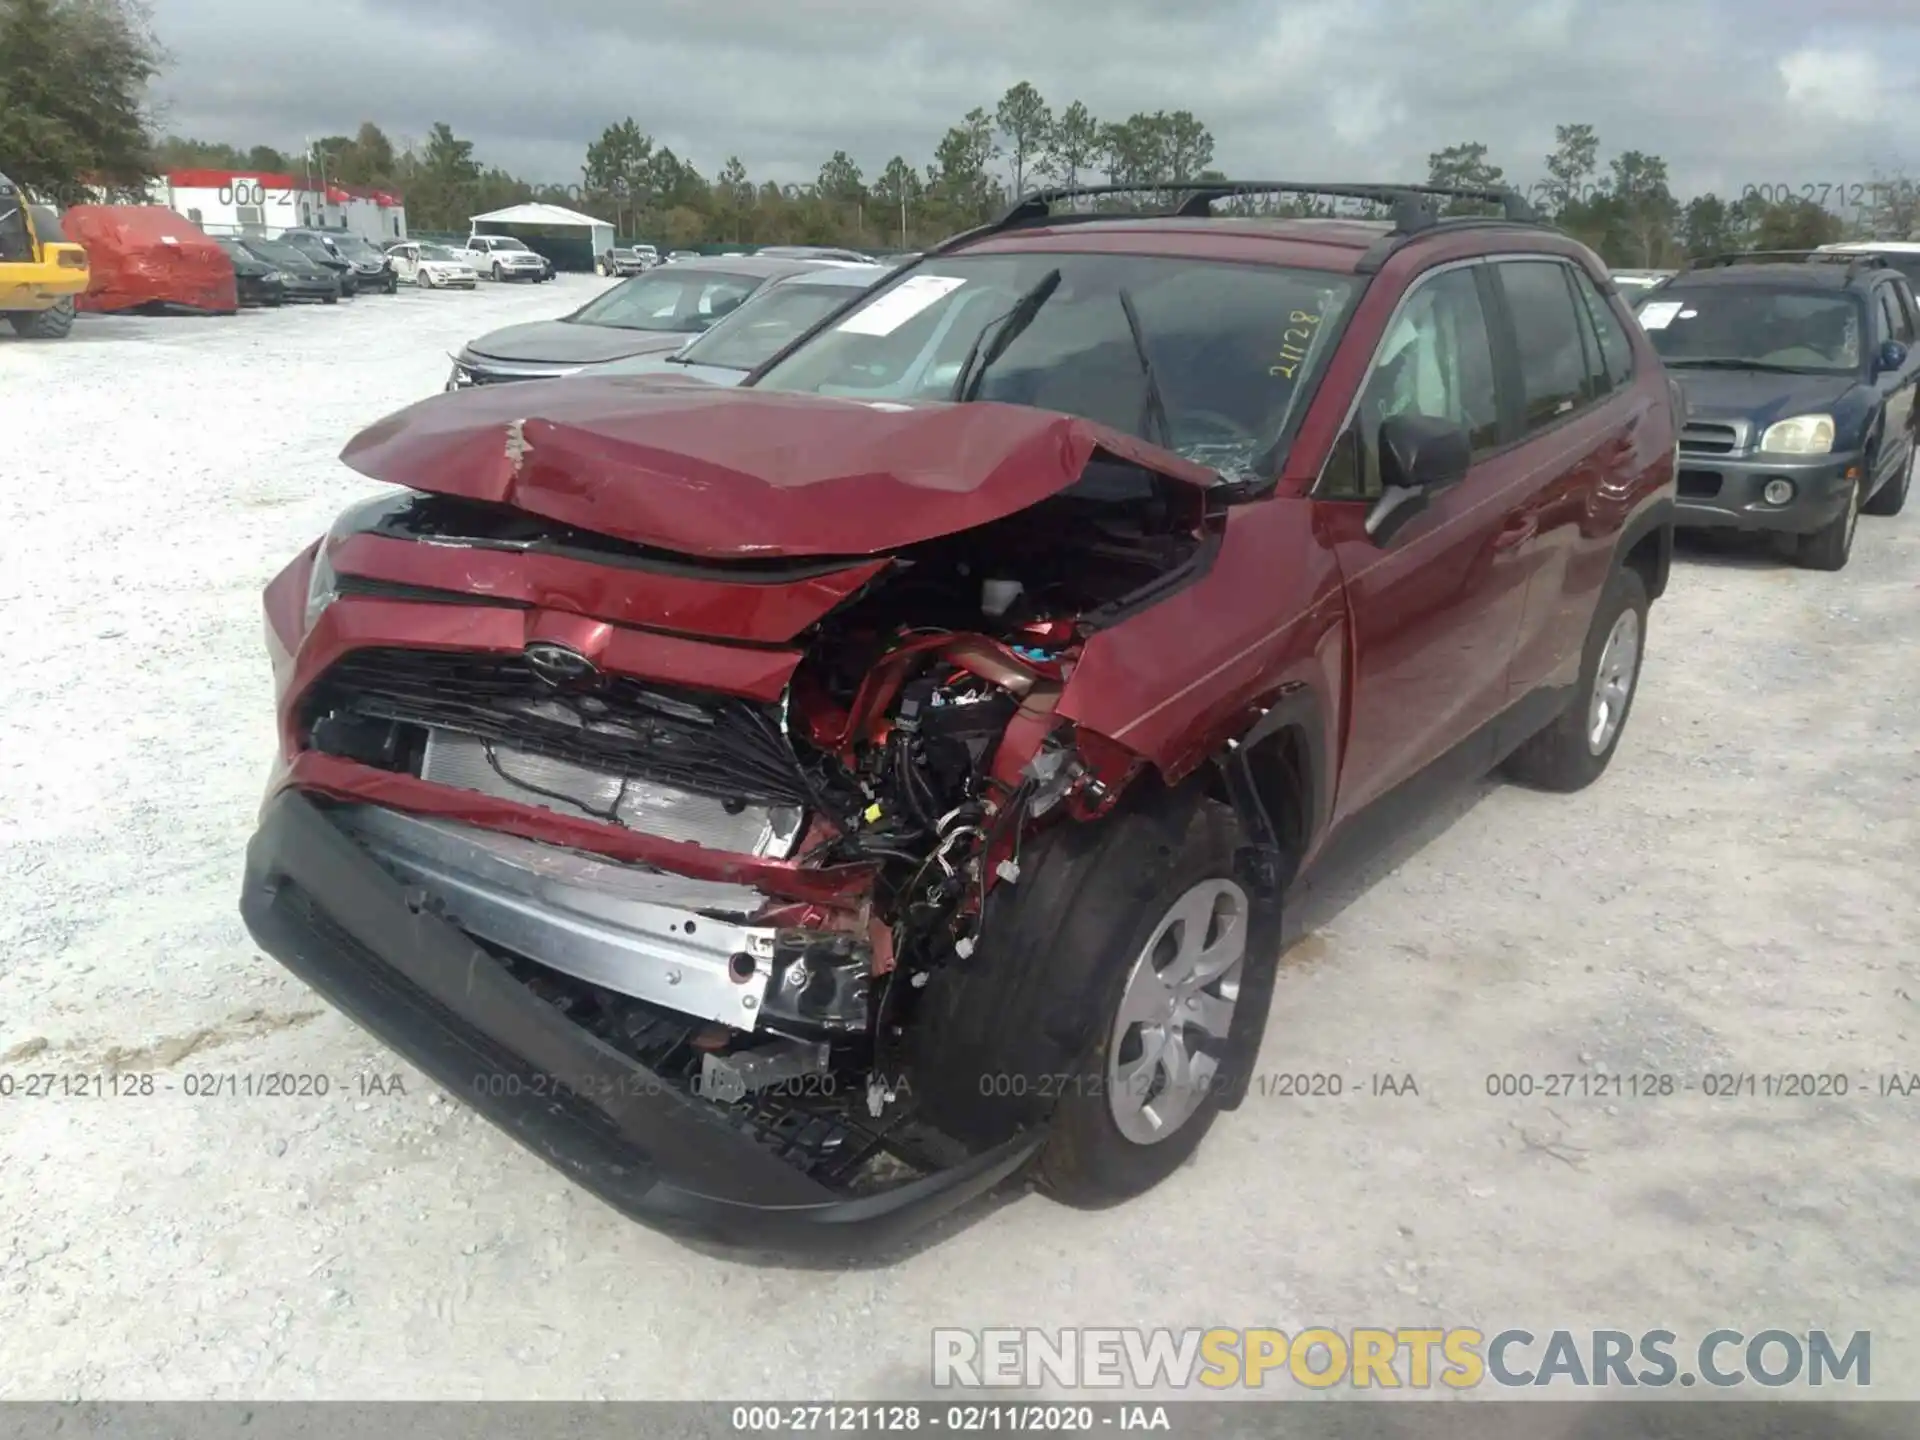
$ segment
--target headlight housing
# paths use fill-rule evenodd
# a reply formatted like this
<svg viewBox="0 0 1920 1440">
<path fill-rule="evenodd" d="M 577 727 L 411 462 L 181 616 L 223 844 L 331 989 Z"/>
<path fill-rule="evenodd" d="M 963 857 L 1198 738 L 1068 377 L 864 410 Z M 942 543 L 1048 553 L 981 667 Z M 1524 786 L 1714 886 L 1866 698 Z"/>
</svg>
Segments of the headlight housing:
<svg viewBox="0 0 1920 1440">
<path fill-rule="evenodd" d="M 334 537 L 331 530 L 317 548 L 310 578 L 304 618 L 304 630 L 310 633 L 323 612 L 339 595 L 337 577 L 328 559 L 328 551 Z"/>
<path fill-rule="evenodd" d="M 471 371 L 458 357 L 453 357 L 453 364 L 448 383 L 448 389 L 465 388 L 473 383 Z"/>
<path fill-rule="evenodd" d="M 1760 445 L 1762 451 L 1780 454 L 1812 455 L 1830 453 L 1835 439 L 1835 425 L 1831 416 L 1823 414 L 1806 414 L 1787 418 L 1770 425 L 1762 435 Z"/>
<path fill-rule="evenodd" d="M 276 270 L 269 270 L 260 277 L 263 283 L 279 283 L 284 281 L 286 277 L 280 272 Z"/>
</svg>

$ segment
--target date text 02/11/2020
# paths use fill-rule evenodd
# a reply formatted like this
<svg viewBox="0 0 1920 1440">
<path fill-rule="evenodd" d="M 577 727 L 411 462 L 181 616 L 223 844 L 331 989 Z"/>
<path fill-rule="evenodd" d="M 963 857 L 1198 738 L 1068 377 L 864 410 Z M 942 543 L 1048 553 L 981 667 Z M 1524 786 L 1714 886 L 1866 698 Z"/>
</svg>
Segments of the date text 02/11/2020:
<svg viewBox="0 0 1920 1440">
<path fill-rule="evenodd" d="M 1920 1073 L 1891 1071 L 1857 1075 L 1836 1071 L 1812 1072 L 1712 1072 L 1689 1078 L 1663 1072 L 1573 1072 L 1489 1072 L 1483 1081 L 1487 1096 L 1512 1099 L 1653 1099 L 1695 1094 L 1710 1099 L 1758 1098 L 1777 1099 L 1920 1099 Z"/>
<path fill-rule="evenodd" d="M 264 1071 L 188 1071 L 175 1075 L 144 1071 L 0 1071 L 0 1100 L 118 1100 L 176 1096 L 191 1099 L 300 1099 L 338 1096 L 361 1099 L 405 1096 L 408 1092 L 404 1077 L 396 1073 L 360 1073 L 343 1082 L 323 1072 Z"/>
<path fill-rule="evenodd" d="M 1262 1072 L 1251 1077 L 1246 1088 L 1250 1096 L 1281 1099 L 1337 1098 L 1344 1096 L 1400 1097 L 1421 1095 L 1420 1085 L 1411 1073 L 1378 1072 L 1351 1078 L 1339 1072 Z M 979 1093 L 984 1096 L 1013 1097 L 1036 1096 L 1042 1098 L 1097 1097 L 1126 1092 L 1132 1082 L 1110 1081 L 1105 1075 L 1074 1072 L 1036 1075 L 986 1072 L 979 1077 Z M 1229 1075 L 1218 1072 L 1193 1082 L 1196 1086 L 1225 1094 L 1238 1083 Z M 1150 1077 L 1136 1083 L 1146 1085 Z"/>
</svg>

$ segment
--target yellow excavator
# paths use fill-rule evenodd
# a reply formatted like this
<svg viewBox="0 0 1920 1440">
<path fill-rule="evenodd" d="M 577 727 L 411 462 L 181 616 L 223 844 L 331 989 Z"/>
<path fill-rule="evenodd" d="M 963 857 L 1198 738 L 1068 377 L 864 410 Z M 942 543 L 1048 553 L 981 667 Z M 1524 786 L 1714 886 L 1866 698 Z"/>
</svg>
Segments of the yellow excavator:
<svg viewBox="0 0 1920 1440">
<path fill-rule="evenodd" d="M 86 250 L 63 239 L 56 213 L 51 207 L 33 203 L 30 196 L 0 173 L 0 313 L 23 338 L 50 339 L 66 337 L 75 322 L 76 298 L 87 290 L 91 279 Z"/>
</svg>

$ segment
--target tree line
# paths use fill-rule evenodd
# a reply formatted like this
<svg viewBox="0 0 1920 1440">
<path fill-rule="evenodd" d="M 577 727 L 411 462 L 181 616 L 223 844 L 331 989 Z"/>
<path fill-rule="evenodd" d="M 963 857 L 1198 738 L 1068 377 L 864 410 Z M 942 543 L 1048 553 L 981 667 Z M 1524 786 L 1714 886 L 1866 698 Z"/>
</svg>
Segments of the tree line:
<svg viewBox="0 0 1920 1440">
<path fill-rule="evenodd" d="M 875 249 L 917 248 L 984 220 L 1036 185 L 1100 182 L 1151 189 L 1152 182 L 1215 179 L 1213 135 L 1192 112 L 1157 110 L 1106 121 L 1077 100 L 1055 108 L 1030 81 L 1014 84 L 990 107 L 975 107 L 945 132 L 924 164 L 897 153 L 869 175 L 847 150 L 836 150 L 805 184 L 754 179 L 740 156 L 728 156 L 710 176 L 627 116 L 585 146 L 577 183 L 534 182 L 480 161 L 471 142 L 440 121 L 420 141 L 394 140 L 372 120 L 299 151 L 152 135 L 143 95 L 167 59 L 136 0 L 0 0 L 0 170 L 65 204 L 99 188 L 114 196 L 139 196 L 157 173 L 184 168 L 259 170 L 403 194 L 412 230 L 465 232 L 470 215 L 540 200 L 586 211 L 613 222 L 620 234 L 674 247 L 815 243 Z M 1557 125 L 1554 148 L 1539 161 L 1544 179 L 1517 186 L 1546 217 L 1588 244 L 1611 265 L 1667 268 L 1688 259 L 1742 248 L 1801 248 L 1855 235 L 1904 238 L 1920 228 L 1920 197 L 1912 180 L 1898 177 L 1856 187 L 1866 199 L 1843 217 L 1812 198 L 1752 190 L 1741 195 L 1676 197 L 1662 157 L 1631 149 L 1605 159 L 1592 124 Z M 1511 184 L 1485 143 L 1464 141 L 1429 154 L 1431 184 L 1490 188 Z M 1356 208 L 1310 196 L 1236 198 L 1228 209 L 1278 215 L 1352 214 Z"/>
<path fill-rule="evenodd" d="M 363 123 L 355 135 L 323 138 L 302 155 L 167 136 L 155 149 L 156 166 L 272 169 L 404 193 L 411 229 L 464 230 L 471 215 L 527 201 L 561 204 L 606 218 L 622 233 L 672 245 L 810 243 L 908 249 L 983 220 L 1038 182 L 1189 180 L 1208 173 L 1215 145 L 1209 129 L 1188 110 L 1140 112 L 1118 121 L 1100 121 L 1078 100 L 1056 111 L 1030 82 L 1011 87 L 992 108 L 975 107 L 945 133 L 924 166 L 896 154 L 870 176 L 847 150 L 835 150 L 809 183 L 755 181 L 740 157 L 730 155 L 710 177 L 627 116 L 586 146 L 578 183 L 537 183 L 480 163 L 473 143 L 437 122 L 422 142 L 395 144 L 376 123 Z"/>
<path fill-rule="evenodd" d="M 1601 165 L 1599 137 L 1590 123 L 1556 125 L 1554 149 L 1542 158 L 1545 179 L 1519 189 L 1542 215 L 1598 252 L 1612 266 L 1619 268 L 1673 268 L 1688 260 L 1742 250 L 1798 250 L 1849 239 L 1906 239 L 1920 236 L 1920 187 L 1910 177 L 1877 175 L 1835 195 L 1845 214 L 1823 203 L 1836 187 L 1805 187 L 1809 193 L 1780 194 L 1776 183 L 1745 185 L 1736 196 L 1703 193 L 1682 201 L 1671 191 L 1666 160 L 1638 150 L 1620 151 Z M 1503 168 L 1493 163 L 1486 144 L 1466 141 L 1429 154 L 1429 184 L 1493 188 L 1507 183 Z"/>
</svg>

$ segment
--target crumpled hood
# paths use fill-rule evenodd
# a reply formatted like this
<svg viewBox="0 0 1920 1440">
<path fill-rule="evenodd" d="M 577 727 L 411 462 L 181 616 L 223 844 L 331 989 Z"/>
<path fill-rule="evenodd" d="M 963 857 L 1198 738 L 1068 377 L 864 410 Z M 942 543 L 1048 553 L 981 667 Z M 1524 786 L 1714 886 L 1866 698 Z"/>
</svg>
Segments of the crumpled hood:
<svg viewBox="0 0 1920 1440">
<path fill-rule="evenodd" d="M 557 320 L 525 323 L 493 331 L 469 343 L 466 349 L 477 357 L 509 361 L 590 364 L 642 354 L 674 352 L 695 337 L 688 333 L 635 330 Z"/>
<path fill-rule="evenodd" d="M 898 404 L 734 388 L 663 376 L 588 378 L 472 388 L 422 400 L 360 433 L 341 452 L 344 462 L 373 480 L 504 504 L 603 535 L 711 559 L 874 554 L 980 525 L 1024 509 L 1073 484 L 1099 450 L 1200 488 L 1218 481 L 1218 473 L 1102 425 L 1050 411 L 987 402 Z"/>
</svg>

